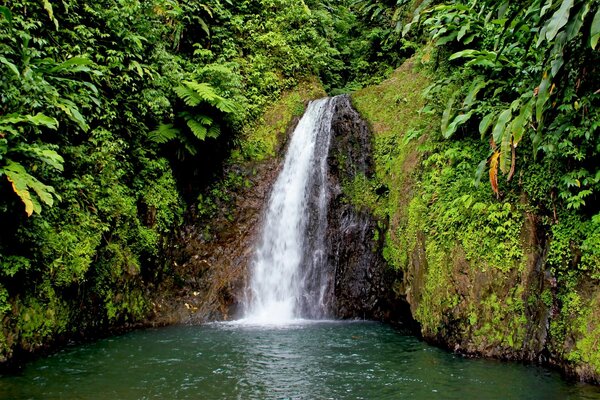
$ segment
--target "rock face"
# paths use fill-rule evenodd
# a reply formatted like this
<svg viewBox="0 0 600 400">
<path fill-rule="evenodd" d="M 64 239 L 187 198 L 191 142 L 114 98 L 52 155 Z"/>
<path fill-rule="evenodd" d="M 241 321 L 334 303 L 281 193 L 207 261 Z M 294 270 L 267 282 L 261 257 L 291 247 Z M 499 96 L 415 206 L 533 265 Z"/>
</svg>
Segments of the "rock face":
<svg viewBox="0 0 600 400">
<path fill-rule="evenodd" d="M 376 220 L 367 208 L 361 208 L 351 203 L 343 191 L 343 186 L 360 176 L 369 177 L 373 174 L 373 166 L 371 142 L 372 136 L 367 125 L 353 108 L 347 96 L 343 96 L 337 100 L 333 119 L 330 149 L 328 160 L 329 170 L 330 200 L 327 235 L 329 254 L 329 264 L 335 268 L 334 299 L 334 314 L 340 318 L 359 318 L 391 321 L 410 326 L 413 322 L 408 305 L 404 300 L 398 298 L 393 290 L 394 283 L 402 279 L 401 273 L 388 268 L 382 256 L 383 238 Z"/>
<path fill-rule="evenodd" d="M 227 190 L 228 201 L 221 205 L 217 204 L 220 209 L 215 216 L 204 220 L 195 218 L 183 228 L 173 246 L 171 257 L 176 275 L 170 284 L 171 288 L 158 290 L 166 292 L 156 299 L 154 309 L 148 323 L 154 325 L 160 325 L 176 323 L 200 323 L 218 320 L 229 320 L 239 317 L 241 305 L 247 280 L 248 268 L 254 255 L 255 246 L 260 230 L 263 209 L 280 168 L 280 158 L 276 157 L 259 162 L 233 165 L 226 168 L 224 176 L 233 175 L 244 180 L 244 184 L 238 186 L 236 190 Z M 297 123 L 299 118 L 294 118 L 283 139 L 287 138 Z M 282 140 L 281 149 L 277 153 L 281 154 L 286 140 Z"/>
<path fill-rule="evenodd" d="M 383 236 L 376 220 L 367 208 L 352 205 L 342 187 L 359 176 L 371 176 L 373 172 L 370 132 L 366 124 L 352 107 L 348 96 L 336 98 L 332 125 L 327 178 L 329 189 L 326 240 L 328 274 L 331 280 L 330 298 L 326 300 L 329 310 L 328 314 L 341 319 L 371 319 L 389 321 L 412 328 L 413 322 L 407 302 L 397 296 L 393 290 L 394 284 L 402 280 L 401 273 L 388 268 L 382 256 Z M 228 211 L 210 220 L 210 232 L 201 223 L 190 224 L 182 232 L 173 252 L 174 269 L 180 272 L 180 290 L 174 294 L 174 301 L 165 297 L 156 301 L 153 323 L 160 324 L 179 322 L 200 323 L 213 320 L 224 320 L 239 317 L 254 251 L 262 223 L 262 216 L 272 186 L 280 169 L 282 158 L 274 158 L 251 166 L 232 166 L 230 172 L 246 177 L 249 184 L 238 192 L 232 193 L 233 205 Z M 286 138 L 290 136 L 297 122 L 297 118 L 287 129 Z M 284 154 L 283 144 L 277 154 Z"/>
</svg>

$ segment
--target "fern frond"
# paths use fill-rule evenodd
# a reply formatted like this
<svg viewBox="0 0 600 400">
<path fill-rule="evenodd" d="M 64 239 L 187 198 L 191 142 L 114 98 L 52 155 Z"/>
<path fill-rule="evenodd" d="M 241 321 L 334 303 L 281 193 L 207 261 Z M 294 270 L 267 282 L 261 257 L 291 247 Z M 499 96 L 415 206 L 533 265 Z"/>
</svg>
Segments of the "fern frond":
<svg viewBox="0 0 600 400">
<path fill-rule="evenodd" d="M 198 115 L 193 118 L 195 119 L 204 125 L 209 126 L 213 125 L 214 119 L 206 115 Z"/>
<path fill-rule="evenodd" d="M 221 98 L 216 92 L 212 86 L 207 83 L 199 83 L 195 81 L 183 81 L 182 83 L 188 88 L 194 91 L 196 95 L 203 100 L 213 105 L 215 104 L 212 103 Z"/>
<path fill-rule="evenodd" d="M 234 113 L 238 111 L 238 108 L 236 104 L 232 101 L 224 98 L 220 98 L 219 101 L 215 102 L 214 106 L 221 111 L 228 114 L 230 113 Z"/>
<path fill-rule="evenodd" d="M 180 135 L 180 129 L 174 128 L 172 124 L 160 124 L 157 129 L 152 131 L 148 133 L 148 139 L 158 144 L 162 144 L 174 139 Z"/>
<path fill-rule="evenodd" d="M 205 126 L 201 123 L 193 119 L 189 119 L 188 121 L 187 119 L 187 124 L 190 129 L 194 135 L 196 137 L 200 140 L 205 140 L 208 131 L 207 130 L 206 126 Z"/>
<path fill-rule="evenodd" d="M 184 101 L 187 106 L 195 107 L 205 100 L 195 92 L 196 91 L 186 86 L 177 86 L 174 90 L 177 95 Z"/>
<path fill-rule="evenodd" d="M 210 138 L 217 138 L 220 134 L 220 129 L 219 125 L 212 125 L 208 130 L 207 134 L 206 136 Z"/>
</svg>

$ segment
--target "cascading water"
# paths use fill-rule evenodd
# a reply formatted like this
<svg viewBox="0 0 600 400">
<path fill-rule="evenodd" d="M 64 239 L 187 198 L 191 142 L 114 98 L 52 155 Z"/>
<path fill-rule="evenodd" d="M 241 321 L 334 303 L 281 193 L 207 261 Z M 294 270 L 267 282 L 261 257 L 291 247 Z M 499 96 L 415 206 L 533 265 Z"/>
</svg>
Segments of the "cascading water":
<svg viewBox="0 0 600 400">
<path fill-rule="evenodd" d="M 282 169 L 272 189 L 262 229 L 262 235 L 253 263 L 247 300 L 245 306 L 245 321 L 256 323 L 281 323 L 300 318 L 318 319 L 327 317 L 333 282 L 332 273 L 327 270 L 327 253 L 325 247 L 328 197 L 327 184 L 327 158 L 330 140 L 331 124 L 336 98 L 324 98 L 310 103 L 304 115 L 299 122 L 292 136 Z"/>
</svg>

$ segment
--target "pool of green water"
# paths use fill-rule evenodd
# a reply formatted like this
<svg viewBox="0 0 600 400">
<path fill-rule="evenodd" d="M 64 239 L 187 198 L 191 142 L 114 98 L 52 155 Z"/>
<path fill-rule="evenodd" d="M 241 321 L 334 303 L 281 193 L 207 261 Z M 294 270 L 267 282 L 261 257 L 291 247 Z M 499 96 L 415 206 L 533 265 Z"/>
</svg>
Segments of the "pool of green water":
<svg viewBox="0 0 600 400">
<path fill-rule="evenodd" d="M 70 347 L 50 356 L 30 363 L 18 374 L 0 377 L 0 399 L 299 399 L 600 399 L 600 390 L 595 387 L 564 382 L 558 373 L 540 367 L 486 360 L 467 359 L 430 346 L 409 335 L 404 335 L 386 325 L 370 322 L 307 322 L 275 327 L 216 324 L 200 326 L 181 326 L 137 331 L 87 344 Z"/>
</svg>

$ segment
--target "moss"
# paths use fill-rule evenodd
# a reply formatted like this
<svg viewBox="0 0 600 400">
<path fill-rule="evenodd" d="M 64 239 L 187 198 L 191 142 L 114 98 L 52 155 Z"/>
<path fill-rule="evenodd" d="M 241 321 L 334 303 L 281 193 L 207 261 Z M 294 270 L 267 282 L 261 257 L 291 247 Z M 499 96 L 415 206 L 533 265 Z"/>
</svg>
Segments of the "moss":
<svg viewBox="0 0 600 400">
<path fill-rule="evenodd" d="M 253 161 L 260 161 L 275 155 L 285 132 L 294 118 L 299 117 L 304 113 L 306 99 L 313 99 L 326 96 L 323 86 L 314 76 L 313 77 L 300 83 L 294 88 L 283 93 L 279 100 L 269 107 L 262 117 L 244 128 L 239 147 L 232 153 L 232 161 L 239 162 L 244 160 Z"/>
<path fill-rule="evenodd" d="M 407 258 L 405 238 L 400 233 L 405 230 L 407 205 L 411 199 L 411 172 L 418 160 L 417 148 L 418 142 L 415 133 L 428 130 L 433 119 L 428 115 L 418 113 L 425 104 L 421 92 L 431 83 L 427 76 L 414 70 L 413 63 L 408 62 L 394 72 L 389 79 L 379 85 L 368 87 L 352 94 L 353 105 L 357 110 L 369 123 L 374 135 L 374 143 L 375 178 L 370 187 L 385 187 L 388 195 L 378 200 L 375 215 L 381 218 L 390 220 L 390 226 L 386 236 L 384 255 L 393 268 L 406 268 Z"/>
<path fill-rule="evenodd" d="M 522 238 L 524 222 L 524 208 L 518 198 L 508 196 L 499 202 L 488 185 L 474 186 L 474 174 L 480 161 L 486 157 L 478 141 L 466 138 L 450 141 L 444 141 L 439 133 L 439 115 L 427 111 L 423 94 L 430 82 L 424 67 L 412 59 L 380 85 L 364 89 L 352 95 L 354 106 L 370 124 L 374 135 L 375 178 L 370 182 L 360 180 L 349 185 L 349 193 L 362 192 L 355 200 L 374 206 L 376 215 L 389 221 L 384 256 L 391 267 L 404 271 L 404 292 L 425 337 L 436 337 L 461 343 L 472 351 L 482 352 L 496 346 L 517 351 L 523 346 L 526 330 L 524 272 L 527 260 Z M 375 201 L 364 194 L 372 187 L 385 187 L 388 193 Z"/>
</svg>

